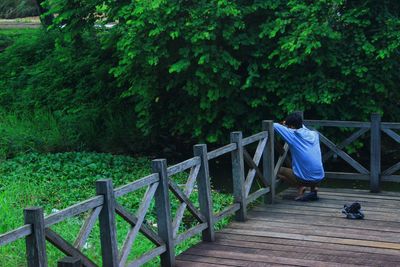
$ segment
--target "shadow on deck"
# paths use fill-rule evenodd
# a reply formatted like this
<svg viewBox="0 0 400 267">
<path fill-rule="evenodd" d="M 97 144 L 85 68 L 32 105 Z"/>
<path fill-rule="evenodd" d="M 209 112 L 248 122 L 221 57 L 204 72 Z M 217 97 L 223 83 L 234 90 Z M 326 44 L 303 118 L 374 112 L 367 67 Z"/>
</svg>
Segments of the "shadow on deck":
<svg viewBox="0 0 400 267">
<path fill-rule="evenodd" d="M 308 266 L 400 266 L 400 193 L 385 193 L 373 194 L 363 190 L 337 189 L 321 188 L 319 194 L 320 200 L 315 202 L 299 202 L 293 201 L 294 191 L 288 190 L 279 195 L 275 205 L 260 205 L 249 211 L 248 220 L 244 223 L 234 222 L 216 234 L 216 241 L 212 243 L 203 242 L 189 249 L 177 257 L 177 266 Z M 365 220 L 346 220 L 341 212 L 344 204 L 356 201 L 360 203 L 365 214 Z"/>
</svg>

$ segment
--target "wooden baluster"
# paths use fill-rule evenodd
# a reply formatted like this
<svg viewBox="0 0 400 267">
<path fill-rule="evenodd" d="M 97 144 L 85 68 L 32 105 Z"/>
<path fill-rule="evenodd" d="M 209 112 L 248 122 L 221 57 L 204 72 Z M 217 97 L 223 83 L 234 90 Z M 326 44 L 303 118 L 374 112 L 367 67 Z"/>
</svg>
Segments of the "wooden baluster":
<svg viewBox="0 0 400 267">
<path fill-rule="evenodd" d="M 240 204 L 240 209 L 236 213 L 234 218 L 238 221 L 245 221 L 247 216 L 247 206 L 245 192 L 245 187 L 244 182 L 245 184 L 244 169 L 243 149 L 242 140 L 242 132 L 232 132 L 230 136 L 231 143 L 236 143 L 237 149 L 231 152 L 232 158 L 232 164 L 233 186 L 233 191 L 235 202 Z"/>
<path fill-rule="evenodd" d="M 26 245 L 27 267 L 47 267 L 48 263 L 47 262 L 46 245 L 45 232 L 44 219 L 43 208 L 39 207 L 24 208 L 24 224 L 32 224 L 32 234 L 26 237 Z"/>
<path fill-rule="evenodd" d="M 101 246 L 103 266 L 116 267 L 119 265 L 118 258 L 118 247 L 116 230 L 115 213 L 115 203 L 114 192 L 111 178 L 96 181 L 96 191 L 97 195 L 104 195 L 104 200 L 103 207 L 99 215 Z"/>
<path fill-rule="evenodd" d="M 375 113 L 371 115 L 371 129 L 370 152 L 370 188 L 371 192 L 379 192 L 380 190 L 381 163 L 381 118 L 380 114 Z"/>
<path fill-rule="evenodd" d="M 152 161 L 152 171 L 159 174 L 159 185 L 156 191 L 155 195 L 155 199 L 157 214 L 158 235 L 162 238 L 166 245 L 166 252 L 160 255 L 161 261 L 161 266 L 171 267 L 175 265 L 175 252 L 172 227 L 171 212 L 169 196 L 169 186 L 167 170 L 167 163 L 166 159 L 157 159 Z"/>
<path fill-rule="evenodd" d="M 268 131 L 268 140 L 267 144 L 264 149 L 263 156 L 263 176 L 267 179 L 270 186 L 270 193 L 266 195 L 265 200 L 266 203 L 273 203 L 275 198 L 276 186 L 276 178 L 274 174 L 274 137 L 274 129 L 272 120 L 264 120 L 262 123 L 262 127 L 263 131 Z"/>
<path fill-rule="evenodd" d="M 201 166 L 197 178 L 198 190 L 199 204 L 201 213 L 205 216 L 209 227 L 202 232 L 202 240 L 211 242 L 215 240 L 215 236 L 213 216 L 213 206 L 212 201 L 210 180 L 209 173 L 209 168 L 207 156 L 207 146 L 204 144 L 198 144 L 193 147 L 194 152 L 194 156 L 200 157 L 201 161 Z"/>
</svg>

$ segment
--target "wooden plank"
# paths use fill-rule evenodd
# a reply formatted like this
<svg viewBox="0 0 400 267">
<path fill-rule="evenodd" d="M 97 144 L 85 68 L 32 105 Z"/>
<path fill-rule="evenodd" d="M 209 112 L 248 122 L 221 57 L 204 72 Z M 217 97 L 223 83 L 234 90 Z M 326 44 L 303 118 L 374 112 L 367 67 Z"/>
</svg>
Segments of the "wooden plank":
<svg viewBox="0 0 400 267">
<path fill-rule="evenodd" d="M 25 237 L 32 234 L 31 225 L 25 225 L 0 235 L 0 246 L 3 246 L 13 242 L 17 240 Z"/>
<path fill-rule="evenodd" d="M 237 145 L 235 143 L 231 143 L 229 144 L 224 146 L 220 148 L 214 150 L 207 153 L 207 159 L 210 160 L 211 160 L 227 153 L 229 153 L 237 149 Z"/>
<path fill-rule="evenodd" d="M 137 212 L 137 222 L 135 225 L 128 233 L 122 247 L 119 259 L 119 265 L 124 267 L 126 263 L 133 244 L 138 234 L 147 212 L 156 190 L 159 184 L 158 182 L 153 184 L 147 189 L 147 190 L 142 201 L 141 202 Z"/>
<path fill-rule="evenodd" d="M 303 123 L 307 126 L 311 126 L 330 127 L 351 128 L 370 128 L 370 122 L 350 121 L 344 121 L 324 120 L 304 120 L 305 121 Z"/>
<path fill-rule="evenodd" d="M 188 239 L 200 233 L 206 229 L 207 229 L 208 225 L 206 222 L 204 223 L 202 223 L 191 228 L 185 232 L 177 236 L 175 240 L 174 241 L 175 246 Z"/>
<path fill-rule="evenodd" d="M 380 180 L 381 170 L 381 117 L 379 113 L 371 114 L 371 128 L 370 151 L 370 188 L 371 192 L 379 192 L 381 184 Z"/>
<path fill-rule="evenodd" d="M 390 129 L 382 129 L 383 133 L 384 132 L 395 141 L 398 143 L 400 143 L 400 135 L 397 134 L 397 133 Z"/>
<path fill-rule="evenodd" d="M 264 177 L 262 172 L 261 172 L 256 164 L 246 150 L 245 148 L 243 151 L 244 158 L 245 160 L 251 168 L 249 171 L 247 176 L 245 180 L 245 186 L 244 184 L 245 190 L 245 194 L 246 198 L 248 196 L 252 186 L 254 178 L 255 178 L 256 174 L 259 179 L 264 186 L 267 187 L 269 186 L 268 183 L 267 179 Z"/>
<path fill-rule="evenodd" d="M 397 163 L 387 169 L 382 172 L 382 176 L 387 176 L 391 175 L 397 171 L 400 170 L 400 162 L 397 162 Z"/>
<path fill-rule="evenodd" d="M 238 203 L 234 203 L 226 208 L 220 212 L 214 215 L 214 223 L 216 223 L 223 219 L 224 218 L 233 214 L 238 210 L 240 209 L 240 204 Z"/>
<path fill-rule="evenodd" d="M 383 208 L 396 209 L 398 206 L 397 202 L 383 200 L 381 201 L 379 200 L 350 197 L 345 197 L 325 195 L 319 194 L 319 198 L 318 202 L 323 203 L 333 203 L 340 209 L 342 208 L 344 204 L 350 204 L 354 202 L 358 202 L 364 207 L 368 206 L 369 207 L 379 207 Z M 288 201 L 290 201 L 294 202 L 293 200 L 294 196 L 291 196 Z M 286 199 L 282 199 L 285 200 L 286 202 Z"/>
<path fill-rule="evenodd" d="M 292 207 L 293 209 L 305 207 L 306 208 L 321 208 L 337 212 L 339 209 L 343 207 L 342 203 L 332 202 L 319 202 L 321 201 L 313 202 L 309 202 L 305 204 L 301 203 L 294 202 L 290 202 L 282 201 L 278 200 L 276 203 L 276 208 L 281 208 L 286 209 L 284 208 Z M 386 212 L 393 213 L 393 209 L 389 207 L 390 208 L 388 208 L 384 206 L 377 206 L 365 205 L 361 207 L 363 211 L 370 211 L 381 212 L 385 213 Z"/>
<path fill-rule="evenodd" d="M 350 194 L 348 195 L 332 194 L 324 193 L 320 193 L 319 195 L 321 203 L 322 202 L 332 200 L 340 201 L 344 201 L 343 205 L 344 203 L 352 201 L 352 202 L 356 201 L 368 203 L 377 203 L 383 205 L 393 206 L 398 205 L 399 199 L 395 199 L 375 198 L 369 196 L 365 196 L 359 195 L 361 196 L 354 195 L 354 196 Z M 294 193 L 291 194 L 287 195 L 281 195 L 282 199 L 287 200 L 285 199 L 293 200 Z"/>
<path fill-rule="evenodd" d="M 87 257 L 80 251 L 67 242 L 67 241 L 60 236 L 49 228 L 46 228 L 45 231 L 46 238 L 47 240 L 61 251 L 67 255 L 75 258 L 79 258 L 84 266 L 91 267 L 96 267 L 97 265 Z"/>
<path fill-rule="evenodd" d="M 246 224 L 232 222 L 227 229 L 235 229 L 259 231 L 266 231 L 276 233 L 281 233 L 290 234 L 288 233 L 325 237 L 344 238 L 348 238 L 358 240 L 374 241 L 387 242 L 397 243 L 399 240 L 396 232 L 387 232 L 385 233 L 377 231 L 358 229 L 350 229 L 344 228 L 340 229 L 331 227 L 325 227 L 321 226 L 311 229 L 305 225 L 297 225 L 282 223 L 278 226 L 276 224 L 259 221 L 253 220 L 255 221 L 247 221 Z"/>
<path fill-rule="evenodd" d="M 274 134 L 273 121 L 269 120 L 262 120 L 262 127 L 263 131 L 268 131 L 268 138 L 266 146 L 264 147 L 263 156 L 263 175 L 267 180 L 267 184 L 271 185 L 270 186 L 270 194 L 266 195 L 264 203 L 273 203 L 275 198 L 276 186 L 276 176 L 274 176 L 274 163 L 275 159 L 274 150 Z"/>
<path fill-rule="evenodd" d="M 370 176 L 366 174 L 355 173 L 337 172 L 325 172 L 325 178 L 329 179 L 333 179 L 352 180 L 369 180 L 370 178 Z"/>
<path fill-rule="evenodd" d="M 173 237 L 175 238 L 182 220 L 186 207 L 189 207 L 189 210 L 194 214 L 197 219 L 201 218 L 206 219 L 197 210 L 191 202 L 189 198 L 193 190 L 196 179 L 200 169 L 200 164 L 192 168 L 190 172 L 189 177 L 185 185 L 184 191 L 183 193 L 173 180 L 169 179 L 169 186 L 172 191 L 177 198 L 181 201 L 181 203 L 178 208 L 174 219 L 172 223 L 173 231 Z"/>
<path fill-rule="evenodd" d="M 348 155 L 348 154 L 341 150 L 336 147 L 336 145 L 323 135 L 324 134 L 319 133 L 321 142 L 323 143 L 329 148 L 336 154 L 339 156 L 354 168 L 362 174 L 369 174 L 369 171 L 366 169 L 359 163 Z"/>
<path fill-rule="evenodd" d="M 139 189 L 154 183 L 158 182 L 159 180 L 158 174 L 152 174 L 147 176 L 128 184 L 115 189 L 114 194 L 115 194 L 115 198 L 118 198 L 124 195 L 135 191 Z"/>
<path fill-rule="evenodd" d="M 284 264 L 294 266 L 335 266 L 339 267 L 346 266 L 357 266 L 351 264 L 339 263 L 331 261 L 329 262 L 321 260 L 313 260 L 316 258 L 311 255 L 307 253 L 298 254 L 296 258 L 288 258 L 287 255 L 283 254 L 280 256 L 270 255 L 273 254 L 269 251 L 262 251 L 258 249 L 246 248 L 240 248 L 229 246 L 222 246 L 215 244 L 210 244 L 207 250 L 201 243 L 200 245 L 192 248 L 187 252 L 193 255 L 198 255 L 210 257 L 228 258 L 232 259 L 247 260 L 256 262 Z"/>
<path fill-rule="evenodd" d="M 169 178 L 167 168 L 167 161 L 163 159 L 152 160 L 152 171 L 159 174 L 160 182 L 157 190 L 155 195 L 156 205 L 158 231 L 158 235 L 162 238 L 165 243 L 166 247 L 166 251 L 162 253 L 160 257 L 162 266 L 170 267 L 174 266 L 175 262 L 175 250 L 173 240 L 172 231 L 171 214 L 171 210 L 169 196 L 169 181 L 168 183 Z"/>
<path fill-rule="evenodd" d="M 381 124 L 381 128 L 384 129 L 400 129 L 400 123 L 396 123 L 382 122 Z"/>
<path fill-rule="evenodd" d="M 361 128 L 343 141 L 338 145 L 337 144 L 337 148 L 342 150 L 342 149 L 350 144 L 356 140 L 369 130 L 368 128 Z M 324 162 L 331 157 L 335 153 L 331 150 L 328 151 L 328 152 L 323 155 L 323 162 Z"/>
<path fill-rule="evenodd" d="M 368 213 L 365 218 L 365 220 L 371 221 L 390 222 L 399 222 L 399 218 L 398 216 L 388 215 L 384 217 L 379 215 L 379 216 L 374 214 Z M 277 210 L 269 210 L 270 213 L 285 214 L 299 215 L 303 215 L 305 214 L 301 214 L 299 211 L 291 210 L 285 210 L 279 209 Z M 315 212 L 314 215 L 315 216 L 327 218 L 332 218 L 332 213 L 328 212 Z M 268 212 L 264 209 L 257 209 L 254 209 L 254 212 L 259 212 L 266 213 L 265 215 L 266 217 Z M 338 210 L 337 217 L 338 218 L 343 218 L 344 221 L 344 214 L 342 217 L 342 215 Z"/>
<path fill-rule="evenodd" d="M 31 207 L 24 209 L 24 223 L 30 225 L 32 233 L 25 238 L 26 247 L 27 267 L 47 267 L 47 256 L 46 251 L 45 232 L 45 228 L 43 210 L 41 207 Z"/>
<path fill-rule="evenodd" d="M 345 220 L 344 218 L 334 217 L 327 219 L 321 218 L 314 221 L 310 222 L 309 217 L 295 216 L 296 219 L 288 217 L 280 216 L 268 216 L 254 215 L 249 213 L 249 219 L 257 223 L 261 226 L 272 226 L 276 227 L 280 226 L 283 228 L 290 227 L 294 228 L 299 227 L 306 229 L 326 229 L 336 229 L 340 231 L 344 228 L 346 232 L 347 230 L 351 232 L 351 231 L 355 230 L 360 231 L 364 231 L 379 232 L 383 233 L 383 236 L 396 234 L 400 233 L 400 227 L 393 225 L 388 225 L 387 222 L 379 222 L 378 226 L 376 223 L 377 222 L 365 220 L 363 221 L 359 220 L 354 223 L 350 220 Z"/>
<path fill-rule="evenodd" d="M 140 229 L 141 233 L 152 242 L 156 245 L 160 246 L 165 244 L 163 240 L 156 234 L 153 231 L 145 222 L 143 222 Z M 116 202 L 115 206 L 116 212 L 119 215 L 125 220 L 133 226 L 137 224 L 138 220 L 135 216 L 131 214 L 123 207 L 118 203 Z"/>
<path fill-rule="evenodd" d="M 244 138 L 243 138 L 242 142 L 243 146 L 245 146 L 247 145 L 268 137 L 268 133 L 267 131 L 264 131 L 257 133 L 251 136 Z"/>
<path fill-rule="evenodd" d="M 184 194 L 176 184 L 176 183 L 170 180 L 169 183 L 171 190 L 173 193 L 182 203 L 180 207 L 184 207 L 179 210 L 179 207 L 177 213 L 177 214 L 172 224 L 173 228 L 173 236 L 175 237 L 177 232 L 179 228 L 180 223 L 183 217 L 183 213 L 185 208 L 188 207 L 188 209 L 195 217 L 195 218 L 201 222 L 205 222 L 206 220 L 205 218 L 197 209 L 192 203 L 190 199 Z M 181 210 L 180 214 L 178 212 Z"/>
<path fill-rule="evenodd" d="M 163 246 L 158 247 L 147 252 L 142 255 L 137 259 L 127 264 L 129 265 L 126 266 L 130 267 L 134 267 L 141 266 L 151 260 L 158 256 L 166 251 L 165 245 L 161 245 Z"/>
<path fill-rule="evenodd" d="M 200 158 L 198 157 L 194 157 L 190 159 L 189 159 L 175 165 L 171 166 L 167 168 L 167 172 L 168 176 L 171 176 L 184 171 L 195 166 L 200 164 Z"/>
<path fill-rule="evenodd" d="M 195 255 L 184 253 L 185 254 L 181 254 L 176 258 L 181 262 L 205 263 L 214 264 L 211 266 L 218 266 L 218 264 L 224 266 L 241 266 L 250 267 L 248 266 L 257 267 L 278 267 L 287 266 L 289 265 L 279 264 L 258 262 L 247 260 L 232 259 L 228 258 L 216 257 L 211 257 Z M 181 266 L 185 266 L 187 265 L 183 265 Z"/>
<path fill-rule="evenodd" d="M 304 250 L 309 249 L 315 249 L 319 248 L 329 253 L 330 251 L 347 252 L 353 252 L 366 253 L 375 256 L 374 254 L 387 256 L 392 259 L 396 259 L 400 257 L 400 252 L 399 250 L 357 246 L 352 245 L 348 245 L 325 243 L 313 241 L 298 240 L 279 238 L 261 236 L 253 235 L 247 235 L 226 233 L 218 232 L 216 235 L 217 240 L 221 239 L 225 239 L 229 240 L 233 243 L 238 240 L 243 241 L 253 242 L 255 244 L 268 244 L 273 246 L 278 245 L 282 245 L 287 248 L 299 248 Z"/>
<path fill-rule="evenodd" d="M 398 250 L 400 249 L 400 244 L 391 242 L 382 242 L 366 240 L 349 239 L 345 238 L 330 237 L 307 235 L 287 233 L 279 233 L 262 231 L 258 231 L 239 229 L 234 229 L 228 228 L 220 231 L 224 233 L 229 233 L 249 235 L 262 236 L 278 238 L 283 238 L 290 239 L 311 241 L 315 241 L 323 243 L 330 243 L 348 245 L 361 246 L 377 248 L 393 249 Z"/>
<path fill-rule="evenodd" d="M 256 200 L 261 196 L 266 194 L 270 192 L 270 188 L 269 187 L 267 188 L 262 188 L 254 192 L 247 197 L 246 202 L 249 203 L 250 203 Z"/>
<path fill-rule="evenodd" d="M 204 144 L 198 144 L 193 147 L 194 156 L 200 156 L 201 162 L 199 173 L 197 176 L 198 192 L 199 207 L 202 215 L 204 215 L 205 219 L 209 227 L 202 232 L 202 240 L 204 241 L 211 242 L 215 240 L 214 222 L 213 209 L 213 205 L 211 191 L 211 185 L 209 172 L 209 168 L 207 156 L 207 146 Z"/>
<path fill-rule="evenodd" d="M 182 260 L 177 260 L 176 265 L 176 267 L 210 267 L 217 266 L 215 267 L 222 266 L 228 266 L 230 265 L 225 265 L 212 263 L 212 264 L 201 262 L 197 262 Z"/>
<path fill-rule="evenodd" d="M 97 195 L 102 196 L 104 200 L 103 207 L 99 215 L 100 236 L 102 257 L 103 266 L 118 267 L 118 246 L 116 229 L 115 212 L 115 203 L 114 192 L 111 178 L 96 181 L 96 191 Z"/>
<path fill-rule="evenodd" d="M 386 176 L 381 176 L 381 180 L 383 181 L 394 182 L 400 182 L 400 175 L 388 175 L 390 176 L 384 175 Z"/>
<path fill-rule="evenodd" d="M 99 206 L 103 205 L 103 196 L 97 196 L 78 203 L 71 206 L 67 208 L 45 217 L 45 227 L 49 227 L 66 219 L 80 214 L 95 208 Z"/>
<path fill-rule="evenodd" d="M 233 194 L 236 202 L 240 204 L 240 209 L 235 213 L 236 220 L 241 221 L 246 221 L 247 205 L 246 200 L 244 182 L 245 184 L 244 169 L 243 149 L 242 138 L 242 132 L 232 132 L 230 135 L 230 141 L 237 144 L 237 150 L 231 152 L 232 162 L 233 187 Z"/>
<path fill-rule="evenodd" d="M 400 195 L 395 196 L 391 195 L 391 196 L 381 194 L 381 193 L 378 194 L 374 193 L 370 193 L 367 191 L 365 191 L 369 193 L 363 193 L 365 194 L 360 193 L 356 193 L 351 191 L 342 191 L 341 189 L 336 191 L 328 190 L 324 188 L 320 188 L 318 193 L 323 193 L 323 195 L 342 196 L 342 197 L 346 196 L 358 198 L 358 197 L 370 199 L 378 199 L 394 201 L 400 201 Z M 283 192 L 283 195 L 287 193 L 297 193 L 297 190 L 290 188 Z M 307 202 L 306 204 L 310 203 L 311 202 Z"/>
<path fill-rule="evenodd" d="M 81 228 L 77 238 L 74 243 L 74 247 L 80 250 L 83 247 L 87 240 L 97 220 L 99 215 L 102 208 L 102 206 L 100 206 L 91 211 L 91 212 L 85 221 Z"/>
<path fill-rule="evenodd" d="M 246 197 L 247 197 L 250 191 L 255 175 L 257 174 L 257 175 L 263 184 L 267 187 L 268 183 L 267 179 L 263 176 L 263 173 L 259 170 L 258 166 L 260 162 L 262 156 L 267 142 L 267 138 L 263 138 L 265 139 L 260 140 L 253 158 L 251 157 L 245 148 L 243 148 L 244 158 L 247 163 L 250 167 L 252 169 L 250 169 L 246 178 L 245 183 Z"/>
<path fill-rule="evenodd" d="M 202 256 L 188 254 L 186 253 L 182 253 L 184 254 L 180 254 L 177 258 L 178 261 L 185 262 L 198 263 L 202 263 L 215 264 L 211 266 L 218 266 L 218 264 L 222 264 L 224 266 L 249 266 L 250 262 L 248 261 L 230 259 L 210 257 L 206 257 Z M 181 266 L 185 266 L 187 265 L 183 265 Z"/>
<path fill-rule="evenodd" d="M 288 253 L 287 256 L 294 257 L 305 257 L 298 254 L 305 254 L 305 249 L 309 255 L 313 255 L 320 260 L 342 263 L 365 265 L 380 266 L 384 260 L 386 264 L 398 265 L 400 262 L 400 257 L 386 255 L 384 256 L 377 254 L 366 253 L 350 251 L 346 251 L 328 250 L 323 247 L 319 248 L 305 247 L 306 246 L 301 247 L 282 245 L 276 244 L 258 243 L 246 241 L 232 240 L 228 239 L 218 239 L 215 244 L 223 246 L 227 246 L 258 249 L 264 251 L 269 255 L 282 256 L 282 253 Z"/>
<path fill-rule="evenodd" d="M 284 148 L 284 154 L 279 157 L 277 162 L 274 168 L 274 177 L 278 177 L 277 176 L 279 172 L 279 170 L 282 166 L 287 156 L 289 149 L 289 147 L 287 143 L 285 143 Z"/>
<path fill-rule="evenodd" d="M 376 193 L 373 193 L 368 190 L 363 189 L 359 189 L 341 188 L 336 188 L 320 187 L 319 190 L 319 192 L 337 192 L 344 193 L 342 192 L 348 193 L 362 195 L 377 195 Z M 400 192 L 386 191 L 380 191 L 378 195 L 383 196 L 392 196 L 399 197 L 400 199 Z"/>
<path fill-rule="evenodd" d="M 82 265 L 82 263 L 80 259 L 78 258 L 72 257 L 66 256 L 68 257 L 65 257 L 59 261 L 58 260 L 57 267 L 81 267 Z"/>
</svg>

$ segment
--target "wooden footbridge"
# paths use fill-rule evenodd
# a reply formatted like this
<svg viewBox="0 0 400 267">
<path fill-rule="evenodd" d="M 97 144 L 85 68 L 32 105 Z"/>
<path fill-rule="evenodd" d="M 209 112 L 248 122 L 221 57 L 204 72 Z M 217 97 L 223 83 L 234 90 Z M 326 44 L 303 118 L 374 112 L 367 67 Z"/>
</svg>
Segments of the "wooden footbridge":
<svg viewBox="0 0 400 267">
<path fill-rule="evenodd" d="M 41 207 L 26 208 L 24 212 L 25 224 L 19 228 L 4 234 L 0 235 L 0 247 L 25 238 L 27 266 L 49 266 L 45 242 L 49 242 L 68 256 L 58 261 L 58 266 L 98 266 L 84 252 L 83 247 L 97 222 L 100 230 L 101 264 L 106 267 L 123 266 L 142 266 L 158 256 L 162 266 L 351 266 L 355 265 L 370 266 L 400 266 L 400 193 L 380 193 L 381 181 L 400 181 L 400 175 L 396 175 L 400 168 L 400 162 L 382 171 L 381 164 L 381 138 L 382 132 L 400 144 L 400 137 L 396 132 L 400 128 L 400 123 L 383 123 L 378 114 L 372 114 L 370 122 L 330 121 L 305 121 L 306 126 L 315 127 L 319 131 L 321 143 L 325 146 L 324 161 L 334 156 L 340 157 L 356 171 L 350 172 L 326 172 L 326 178 L 370 180 L 370 191 L 324 188 L 320 190 L 320 200 L 313 202 L 296 202 L 292 200 L 294 191 L 287 190 L 277 195 L 275 191 L 278 183 L 276 176 L 288 153 L 288 145 L 284 146 L 283 152 L 275 158 L 273 121 L 263 121 L 263 131 L 245 138 L 238 132 L 231 133 L 231 144 L 208 152 L 206 145 L 194 145 L 194 157 L 168 168 L 165 158 L 152 161 L 153 174 L 118 188 L 113 188 L 111 179 L 96 181 L 97 196 L 45 217 Z M 214 211 L 208 163 L 226 154 L 231 154 L 234 202 L 219 212 Z M 74 243 L 69 242 L 50 227 L 82 213 L 89 213 Z M 370 166 L 366 168 L 345 152 L 344 148 L 368 132 L 370 142 Z M 366 216 L 365 220 L 346 220 L 341 213 L 342 205 L 356 201 L 361 203 Z M 341 143 L 335 144 L 325 136 L 324 131 L 328 126 L 357 130 Z M 135 214 L 131 212 L 118 201 L 122 196 L 139 192 L 143 187 L 147 189 Z M 129 255 L 135 249 L 134 242 L 139 232 L 154 244 L 154 248 L 132 260 Z M 131 228 L 121 246 L 118 246 L 116 219 L 117 215 L 130 224 Z M 203 241 L 177 256 L 175 250 L 177 245 L 196 235 L 201 235 Z M 145 220 L 153 199 L 155 200 L 156 228 Z M 197 223 L 192 224 L 191 228 L 181 231 L 185 212 L 191 214 Z M 235 219 L 225 228 L 215 232 L 215 225 L 224 218 L 232 215 Z M 171 177 L 189 170 L 189 177 L 183 186 L 176 183 Z M 177 198 L 180 204 L 173 215 L 170 202 L 171 197 Z M 190 196 L 195 189 L 199 192 L 196 202 Z M 254 157 L 250 154 L 252 143 L 255 149 Z"/>
</svg>

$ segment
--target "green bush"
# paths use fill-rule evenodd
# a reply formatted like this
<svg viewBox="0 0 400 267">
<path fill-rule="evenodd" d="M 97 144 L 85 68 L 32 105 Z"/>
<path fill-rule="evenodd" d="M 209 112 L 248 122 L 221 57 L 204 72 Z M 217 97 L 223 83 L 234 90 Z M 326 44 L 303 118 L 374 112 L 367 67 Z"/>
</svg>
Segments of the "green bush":
<svg viewBox="0 0 400 267">
<path fill-rule="evenodd" d="M 61 131 L 66 139 L 58 139 L 60 143 L 47 144 L 48 147 L 56 147 L 50 150 L 36 146 L 34 151 L 44 152 L 49 151 L 67 151 L 71 149 L 79 150 L 83 149 L 113 152 L 135 152 L 140 151 L 148 145 L 141 136 L 135 125 L 136 118 L 132 100 L 120 98 L 121 90 L 117 86 L 109 71 L 114 63 L 112 48 L 101 48 L 100 38 L 106 33 L 91 32 L 83 35 L 80 46 L 62 39 L 62 33 L 56 31 L 48 32 L 41 30 L 35 30 L 21 34 L 17 37 L 14 32 L 7 35 L 14 39 L 13 44 L 0 54 L 0 103 L 6 114 L 13 114 L 17 117 L 23 117 L 27 114 L 40 112 L 45 109 L 55 120 L 53 131 Z M 0 121 L 5 129 L 10 123 Z M 20 137 L 8 136 L 7 138 L 16 140 Z M 9 134 L 19 133 L 10 128 Z M 9 147 L 11 154 L 18 152 Z"/>
<path fill-rule="evenodd" d="M 34 0 L 2 0 L 0 3 L 0 18 L 4 18 L 8 19 L 24 17 L 32 16 L 36 16 L 38 15 L 36 7 L 35 2 Z"/>
<path fill-rule="evenodd" d="M 8 114 L 6 113 L 0 114 L 0 159 L 14 156 L 18 153 L 23 153 L 39 151 L 46 152 L 53 152 L 71 150 L 73 147 L 73 135 L 66 129 L 62 129 L 53 115 L 47 112 L 36 112 L 33 114 Z"/>
<path fill-rule="evenodd" d="M 397 87 L 400 51 L 400 3 L 393 1 L 382 2 L 375 0 L 356 2 L 338 0 L 318 1 L 287 0 L 283 1 L 170 1 L 166 0 L 122 2 L 47 0 L 51 13 L 58 15 L 49 31 L 22 37 L 0 54 L 0 104 L 12 113 L 21 110 L 47 110 L 76 133 L 81 147 L 102 151 L 137 152 L 164 142 L 179 144 L 201 141 L 224 143 L 232 130 L 259 131 L 261 119 L 282 119 L 288 112 L 303 109 L 307 118 L 350 120 L 368 120 L 371 112 L 381 112 L 385 120 L 399 121 L 398 102 L 400 92 Z M 118 22 L 113 28 L 101 26 L 107 22 Z"/>
</svg>

